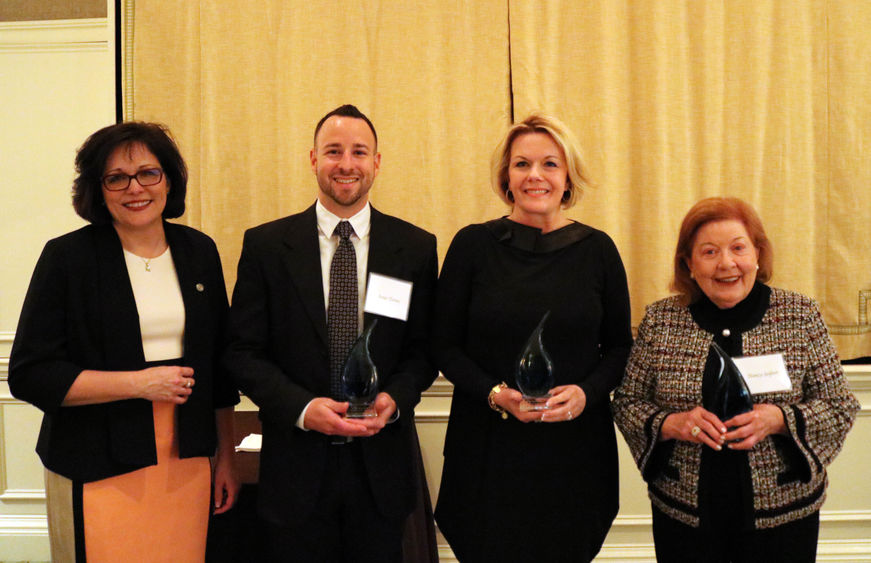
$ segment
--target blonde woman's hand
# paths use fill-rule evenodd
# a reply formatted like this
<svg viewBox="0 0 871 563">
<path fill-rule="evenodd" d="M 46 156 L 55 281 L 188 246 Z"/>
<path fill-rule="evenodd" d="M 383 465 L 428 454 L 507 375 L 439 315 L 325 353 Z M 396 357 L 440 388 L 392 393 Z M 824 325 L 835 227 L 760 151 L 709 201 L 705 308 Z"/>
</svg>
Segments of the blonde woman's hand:
<svg viewBox="0 0 871 563">
<path fill-rule="evenodd" d="M 551 409 L 543 412 L 540 419 L 544 422 L 563 422 L 572 420 L 582 414 L 586 405 L 586 396 L 584 391 L 577 385 L 565 385 L 558 386 L 550 390 L 551 397 L 546 404 Z"/>
<path fill-rule="evenodd" d="M 493 402 L 516 418 L 518 420 L 525 423 L 532 422 L 537 422 L 541 420 L 541 411 L 536 411 L 528 410 L 529 404 L 523 400 L 522 394 L 518 390 L 507 387 L 493 396 Z"/>
</svg>

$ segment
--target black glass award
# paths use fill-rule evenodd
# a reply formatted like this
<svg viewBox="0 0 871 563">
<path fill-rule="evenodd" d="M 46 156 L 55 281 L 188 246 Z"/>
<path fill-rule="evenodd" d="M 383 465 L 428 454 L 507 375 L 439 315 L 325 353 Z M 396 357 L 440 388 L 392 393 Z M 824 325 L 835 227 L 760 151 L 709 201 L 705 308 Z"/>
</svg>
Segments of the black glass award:
<svg viewBox="0 0 871 563">
<path fill-rule="evenodd" d="M 349 418 L 365 418 L 378 416 L 375 410 L 371 408 L 378 391 L 378 380 L 377 369 L 372 359 L 369 348 L 369 341 L 373 330 L 377 323 L 377 319 L 374 319 L 358 338 L 351 349 L 344 365 L 342 377 L 342 385 L 346 398 L 350 404 L 345 416 Z"/>
<path fill-rule="evenodd" d="M 545 403 L 552 396 L 548 393 L 554 383 L 552 360 L 544 347 L 542 340 L 543 327 L 551 312 L 547 311 L 529 337 L 518 359 L 516 367 L 516 383 L 523 396 L 524 401 L 529 405 L 521 408 L 525 410 L 549 410 Z"/>
<path fill-rule="evenodd" d="M 719 359 L 719 372 L 717 381 L 715 386 L 712 412 L 722 421 L 726 421 L 739 414 L 751 411 L 753 407 L 753 398 L 743 377 L 732 359 L 717 343 L 712 341 L 711 348 Z"/>
</svg>

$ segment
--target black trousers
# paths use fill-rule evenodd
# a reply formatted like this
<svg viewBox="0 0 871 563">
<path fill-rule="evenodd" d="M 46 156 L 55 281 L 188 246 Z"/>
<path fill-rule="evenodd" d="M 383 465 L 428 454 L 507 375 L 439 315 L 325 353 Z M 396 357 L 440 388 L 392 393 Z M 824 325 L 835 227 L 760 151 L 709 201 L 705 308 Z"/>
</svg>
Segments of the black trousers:
<svg viewBox="0 0 871 563">
<path fill-rule="evenodd" d="M 773 528 L 765 529 L 742 530 L 737 527 L 731 529 L 718 526 L 695 528 L 675 520 L 653 507 L 653 532 L 657 561 L 663 563 L 815 563 L 819 525 L 819 513 L 815 512 L 808 517 Z"/>
<path fill-rule="evenodd" d="M 400 563 L 402 559 L 402 542 L 403 520 L 390 520 L 381 515 L 377 509 L 365 471 L 359 444 L 353 441 L 347 444 L 331 446 L 320 493 L 315 510 L 300 525 L 284 526 L 266 525 L 267 561 L 287 561 L 335 563 Z"/>
</svg>

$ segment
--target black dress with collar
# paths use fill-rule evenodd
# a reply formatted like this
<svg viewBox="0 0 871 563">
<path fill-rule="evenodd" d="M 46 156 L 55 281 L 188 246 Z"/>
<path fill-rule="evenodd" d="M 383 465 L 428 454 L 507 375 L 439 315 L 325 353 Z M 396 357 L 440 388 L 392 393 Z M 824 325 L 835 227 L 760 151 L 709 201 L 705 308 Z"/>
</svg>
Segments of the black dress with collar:
<svg viewBox="0 0 871 563">
<path fill-rule="evenodd" d="M 547 234 L 504 218 L 466 227 L 456 235 L 447 254 L 439 281 L 434 329 L 434 355 L 438 367 L 455 386 L 444 452 L 445 460 L 435 520 L 461 561 L 515 561 L 520 560 L 589 561 L 597 554 L 618 508 L 616 439 L 609 406 L 611 390 L 620 382 L 631 343 L 629 300 L 625 272 L 616 247 L 607 234 L 577 222 Z M 578 384 L 588 397 L 585 411 L 571 422 L 523 424 L 512 417 L 505 421 L 486 403 L 490 388 L 502 381 L 515 388 L 514 368 L 522 346 L 547 309 L 552 313 L 544 329 L 543 341 L 554 362 L 555 385 Z"/>
</svg>

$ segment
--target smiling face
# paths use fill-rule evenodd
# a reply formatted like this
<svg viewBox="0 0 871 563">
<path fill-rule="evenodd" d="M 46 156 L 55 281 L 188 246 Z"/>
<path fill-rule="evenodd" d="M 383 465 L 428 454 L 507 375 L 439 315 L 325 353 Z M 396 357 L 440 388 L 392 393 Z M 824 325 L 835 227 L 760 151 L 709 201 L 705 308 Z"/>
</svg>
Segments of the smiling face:
<svg viewBox="0 0 871 563">
<path fill-rule="evenodd" d="M 727 309 L 738 304 L 749 294 L 756 280 L 757 268 L 759 254 L 742 222 L 734 219 L 708 222 L 699 228 L 694 239 L 691 258 L 687 260 L 687 265 L 700 289 L 718 308 Z"/>
<path fill-rule="evenodd" d="M 310 153 L 311 166 L 319 185 L 319 199 L 326 208 L 337 216 L 345 218 L 350 217 L 362 209 L 368 201 L 368 193 L 380 168 L 380 154 L 376 150 L 376 144 L 373 132 L 363 119 L 333 115 L 325 121 L 317 135 L 315 146 Z"/>
<path fill-rule="evenodd" d="M 511 146 L 508 170 L 508 187 L 514 199 L 514 207 L 509 217 L 516 222 L 536 227 L 557 222 L 562 213 L 562 200 L 567 181 L 567 169 L 565 156 L 562 150 L 550 136 L 544 133 L 526 133 L 515 138 Z"/>
<path fill-rule="evenodd" d="M 162 216 L 166 203 L 169 186 L 165 174 L 159 182 L 150 186 L 143 186 L 133 177 L 125 190 L 112 191 L 102 188 L 103 197 L 116 229 L 129 232 L 144 230 L 162 225 Z M 135 143 L 117 146 L 107 159 L 103 177 L 115 174 L 133 175 L 142 170 L 151 169 L 161 169 L 160 162 L 142 143 Z"/>
</svg>

